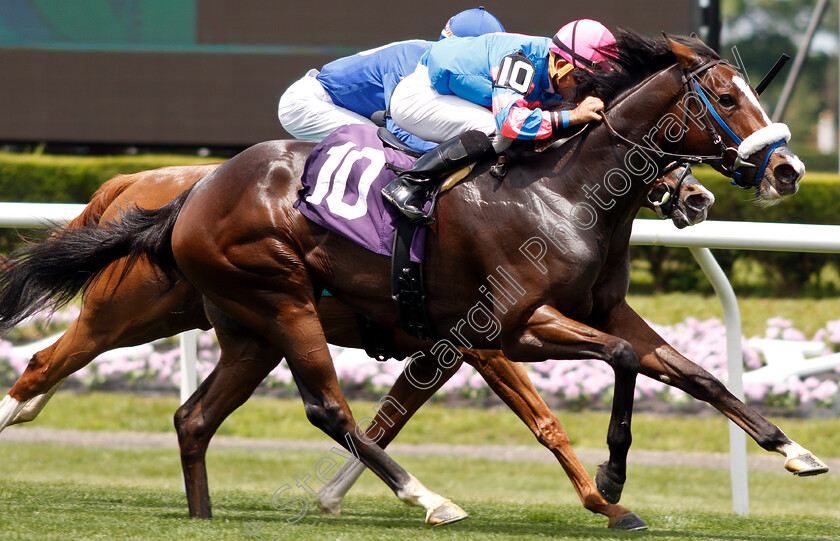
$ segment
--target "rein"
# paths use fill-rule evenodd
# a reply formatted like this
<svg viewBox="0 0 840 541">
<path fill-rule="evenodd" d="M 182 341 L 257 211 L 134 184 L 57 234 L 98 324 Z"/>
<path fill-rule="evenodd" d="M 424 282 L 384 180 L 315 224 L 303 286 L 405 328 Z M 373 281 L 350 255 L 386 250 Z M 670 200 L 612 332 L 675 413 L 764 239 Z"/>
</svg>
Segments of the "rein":
<svg viewBox="0 0 840 541">
<path fill-rule="evenodd" d="M 684 163 L 696 164 L 720 162 L 725 158 L 725 154 L 701 156 L 678 153 L 667 152 L 660 149 L 649 146 L 632 141 L 615 130 L 608 119 L 606 115 L 602 113 L 602 123 L 611 135 L 624 143 L 628 146 L 635 147 L 655 154 L 662 157 L 668 157 Z"/>
</svg>

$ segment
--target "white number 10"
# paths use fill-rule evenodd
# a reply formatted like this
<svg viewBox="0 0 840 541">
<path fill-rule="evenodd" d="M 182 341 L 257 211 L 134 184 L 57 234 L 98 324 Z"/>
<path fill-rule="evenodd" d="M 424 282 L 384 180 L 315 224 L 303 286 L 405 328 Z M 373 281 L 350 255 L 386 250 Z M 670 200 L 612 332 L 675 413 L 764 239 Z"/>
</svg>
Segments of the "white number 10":
<svg viewBox="0 0 840 541">
<path fill-rule="evenodd" d="M 349 142 L 342 145 L 330 148 L 327 152 L 329 156 L 319 172 L 314 191 L 305 200 L 314 205 L 320 204 L 326 195 L 327 205 L 331 213 L 349 220 L 355 219 L 365 215 L 367 211 L 367 198 L 371 185 L 385 165 L 385 154 L 380 150 L 367 147 L 357 150 L 353 142 Z M 350 172 L 353 164 L 360 159 L 366 159 L 370 162 L 359 178 L 358 193 L 358 200 L 352 205 L 343 201 Z"/>
</svg>

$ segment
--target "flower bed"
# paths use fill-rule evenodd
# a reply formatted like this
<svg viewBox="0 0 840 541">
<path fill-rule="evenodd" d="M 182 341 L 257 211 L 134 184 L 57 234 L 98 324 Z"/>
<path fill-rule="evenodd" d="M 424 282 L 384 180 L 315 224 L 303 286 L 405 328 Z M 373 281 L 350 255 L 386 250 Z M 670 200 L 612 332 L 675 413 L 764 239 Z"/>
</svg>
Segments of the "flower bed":
<svg viewBox="0 0 840 541">
<path fill-rule="evenodd" d="M 71 384 L 76 387 L 95 389 L 175 390 L 180 384 L 178 339 L 159 340 L 153 344 L 109 352 L 70 377 Z M 607 406 L 612 398 L 613 372 L 604 362 L 590 360 L 536 363 L 525 365 L 535 386 L 550 404 L 571 407 Z M 748 403 L 774 408 L 777 412 L 801 414 L 840 406 L 838 382 L 840 374 L 836 371 L 819 377 L 789 378 L 782 382 L 744 386 Z M 654 329 L 678 350 L 720 379 L 725 380 L 727 372 L 725 328 L 719 319 L 699 320 L 691 318 L 672 326 L 653 325 Z M 403 362 L 378 363 L 359 350 L 331 347 L 338 375 L 347 394 L 371 398 L 384 395 L 402 371 Z M 650 378 L 638 377 L 635 397 L 640 405 L 666 405 L 669 409 L 690 408 L 698 403 L 680 391 Z M 436 395 L 436 399 L 484 400 L 492 395 L 482 378 L 470 367 L 464 364 Z M 5 386 L 10 386 L 26 366 L 32 353 L 49 343 L 37 343 L 24 346 L 0 339 L 0 379 Z M 16 331 L 15 342 L 33 342 L 32 337 L 56 332 L 78 316 L 78 309 L 72 308 L 53 315 L 48 321 L 44 315 L 34 316 Z M 212 331 L 199 334 L 198 376 L 202 379 L 209 374 L 218 358 L 218 345 Z M 272 393 L 289 394 L 296 392 L 290 371 L 282 362 L 266 379 L 262 387 Z M 763 339 L 808 340 L 789 320 L 770 318 Z M 840 319 L 829 322 L 809 339 L 825 343 L 825 354 L 840 350 Z M 761 358 L 742 337 L 745 371 L 754 370 L 764 365 Z"/>
</svg>

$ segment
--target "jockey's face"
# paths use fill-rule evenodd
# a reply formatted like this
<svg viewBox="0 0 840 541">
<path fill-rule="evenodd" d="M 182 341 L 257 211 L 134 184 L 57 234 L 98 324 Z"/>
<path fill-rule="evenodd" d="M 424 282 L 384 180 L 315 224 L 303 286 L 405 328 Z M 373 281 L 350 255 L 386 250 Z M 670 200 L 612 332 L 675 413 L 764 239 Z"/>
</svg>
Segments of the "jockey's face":
<svg viewBox="0 0 840 541">
<path fill-rule="evenodd" d="M 564 99 L 569 100 L 573 99 L 574 88 L 577 84 L 573 74 L 573 66 L 560 56 L 552 52 L 549 59 L 549 75 L 554 92 L 560 94 Z"/>
</svg>

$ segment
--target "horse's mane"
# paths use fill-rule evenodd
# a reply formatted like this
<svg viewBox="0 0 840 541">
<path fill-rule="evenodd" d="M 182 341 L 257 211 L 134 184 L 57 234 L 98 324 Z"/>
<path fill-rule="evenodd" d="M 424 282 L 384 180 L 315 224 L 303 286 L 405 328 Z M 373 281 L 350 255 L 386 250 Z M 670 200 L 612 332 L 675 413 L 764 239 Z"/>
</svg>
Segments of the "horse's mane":
<svg viewBox="0 0 840 541">
<path fill-rule="evenodd" d="M 665 38 L 648 38 L 628 29 L 619 29 L 616 33 L 616 46 L 602 49 L 603 54 L 611 59 L 614 69 L 608 72 L 597 70 L 591 73 L 581 69 L 576 70 L 574 75 L 578 83 L 576 92 L 578 102 L 585 96 L 596 96 L 602 99 L 607 106 L 621 93 L 637 85 L 650 76 L 668 67 L 676 62 L 676 58 Z M 698 39 L 681 36 L 668 36 L 673 41 L 688 46 L 700 56 L 715 59 L 719 58 L 717 53 Z"/>
</svg>

